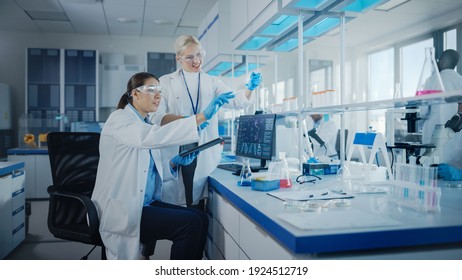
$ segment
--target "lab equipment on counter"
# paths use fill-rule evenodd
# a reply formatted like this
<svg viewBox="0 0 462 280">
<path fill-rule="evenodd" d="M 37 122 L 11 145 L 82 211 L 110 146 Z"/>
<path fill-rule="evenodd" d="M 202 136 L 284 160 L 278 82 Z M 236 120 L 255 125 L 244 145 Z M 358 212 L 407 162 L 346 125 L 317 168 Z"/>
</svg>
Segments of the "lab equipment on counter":
<svg viewBox="0 0 462 280">
<path fill-rule="evenodd" d="M 275 174 L 277 179 L 279 180 L 279 184 L 280 188 L 288 188 L 292 187 L 291 173 L 290 172 L 285 153 L 284 152 L 280 152 L 278 158 L 278 160 L 274 162 L 271 162 L 269 168 L 268 167 L 268 172 L 272 174 Z"/>
<path fill-rule="evenodd" d="M 248 158 L 244 158 L 243 161 L 241 170 L 240 174 L 240 178 L 237 184 L 239 186 L 246 187 L 251 186 L 252 180 L 252 172 L 250 166 L 250 161 Z"/>
<path fill-rule="evenodd" d="M 252 177 L 251 185 L 251 189 L 257 191 L 268 191 L 275 190 L 280 188 L 280 183 L 278 179 L 279 178 L 276 178 L 274 174 L 268 173 L 264 173 L 256 175 L 253 179 Z"/>
<path fill-rule="evenodd" d="M 303 163 L 303 175 L 324 175 L 337 174 L 338 171 L 340 167 L 340 163 Z"/>
<path fill-rule="evenodd" d="M 434 53 L 435 52 L 434 47 L 425 48 L 425 59 L 420 76 L 419 81 L 416 92 L 416 96 L 444 92 L 444 87 L 435 58 Z"/>
<path fill-rule="evenodd" d="M 361 173 L 362 175 L 360 179 L 365 183 L 377 180 L 377 176 L 372 176 L 373 171 L 376 169 L 379 171 L 384 169 L 378 168 L 374 164 L 374 159 L 380 151 L 385 162 L 385 169 L 388 174 L 384 174 L 384 177 L 379 177 L 378 179 L 384 181 L 387 179 L 385 178 L 392 175 L 390 162 L 385 144 L 382 133 L 369 132 L 359 133 L 359 132 L 355 134 L 353 142 L 349 149 L 347 158 L 344 163 L 349 169 L 353 177 L 355 173 L 354 170 L 356 166 L 362 169 Z M 358 149 L 361 157 L 361 163 L 357 163 L 351 162 L 352 155 L 355 149 Z M 366 161 L 366 157 L 364 147 L 370 148 L 369 154 L 369 160 Z"/>
<path fill-rule="evenodd" d="M 398 205 L 409 207 L 422 212 L 435 212 L 440 211 L 440 207 L 441 189 L 437 187 L 437 167 L 430 167 L 411 164 L 396 164 L 394 179 L 390 181 L 391 183 L 389 194 Z"/>
</svg>

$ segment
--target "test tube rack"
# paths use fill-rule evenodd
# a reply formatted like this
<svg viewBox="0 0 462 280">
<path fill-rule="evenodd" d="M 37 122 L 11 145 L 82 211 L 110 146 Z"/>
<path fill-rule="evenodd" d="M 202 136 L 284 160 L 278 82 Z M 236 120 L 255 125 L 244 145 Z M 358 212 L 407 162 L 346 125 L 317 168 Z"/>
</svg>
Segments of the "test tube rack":
<svg viewBox="0 0 462 280">
<path fill-rule="evenodd" d="M 399 204 L 423 212 L 440 212 L 440 206 L 441 190 L 437 186 L 437 168 L 407 164 L 396 164 L 394 179 L 391 182 L 391 187 L 388 194 Z"/>
</svg>

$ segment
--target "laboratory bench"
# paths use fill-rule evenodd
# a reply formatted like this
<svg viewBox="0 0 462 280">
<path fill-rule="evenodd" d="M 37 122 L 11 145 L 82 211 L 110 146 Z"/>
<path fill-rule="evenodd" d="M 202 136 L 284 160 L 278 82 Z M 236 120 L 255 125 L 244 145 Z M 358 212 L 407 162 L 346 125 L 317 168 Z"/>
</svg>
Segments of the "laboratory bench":
<svg viewBox="0 0 462 280">
<path fill-rule="evenodd" d="M 462 187 L 441 187 L 440 211 L 424 212 L 401 205 L 385 192 L 365 193 L 355 193 L 346 206 L 330 206 L 319 211 L 303 211 L 296 208 L 286 206 L 283 201 L 264 192 L 251 190 L 251 188 L 237 186 L 238 177 L 226 170 L 216 169 L 209 177 L 209 198 L 207 210 L 210 221 L 209 236 L 205 254 L 211 259 L 462 259 Z M 274 190 L 288 192 L 296 190 L 332 190 L 341 188 L 340 183 L 335 175 L 326 175 L 323 179 L 313 184 L 298 184 L 293 179 L 293 188 Z"/>
<path fill-rule="evenodd" d="M 32 148 L 24 147 L 20 147 L 7 150 L 8 161 L 17 161 L 24 162 L 27 175 L 25 185 L 26 200 L 40 200 L 49 198 L 47 191 L 48 186 L 52 185 L 52 180 L 51 169 L 49 160 L 47 147 Z"/>
</svg>

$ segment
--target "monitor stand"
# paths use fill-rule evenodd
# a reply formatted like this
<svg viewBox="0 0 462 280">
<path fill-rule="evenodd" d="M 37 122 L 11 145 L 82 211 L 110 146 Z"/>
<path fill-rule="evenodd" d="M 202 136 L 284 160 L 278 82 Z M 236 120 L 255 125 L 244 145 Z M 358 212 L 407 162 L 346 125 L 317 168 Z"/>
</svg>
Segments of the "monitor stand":
<svg viewBox="0 0 462 280">
<path fill-rule="evenodd" d="M 260 166 L 251 166 L 251 171 L 254 172 L 264 171 L 268 170 L 267 166 L 266 165 L 266 161 L 265 159 L 261 159 L 260 162 Z"/>
</svg>

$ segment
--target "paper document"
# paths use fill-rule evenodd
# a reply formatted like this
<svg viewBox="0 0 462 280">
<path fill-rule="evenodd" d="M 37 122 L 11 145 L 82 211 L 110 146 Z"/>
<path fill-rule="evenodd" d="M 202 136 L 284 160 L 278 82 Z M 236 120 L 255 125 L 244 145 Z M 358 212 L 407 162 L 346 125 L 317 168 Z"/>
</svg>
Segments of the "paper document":
<svg viewBox="0 0 462 280">
<path fill-rule="evenodd" d="M 272 192 L 268 192 L 267 194 L 274 197 L 284 201 L 291 200 L 305 201 L 310 200 L 321 200 L 338 199 L 353 198 L 353 196 L 345 193 L 332 191 L 328 191 L 326 188 L 321 190 L 280 190 Z"/>
</svg>

